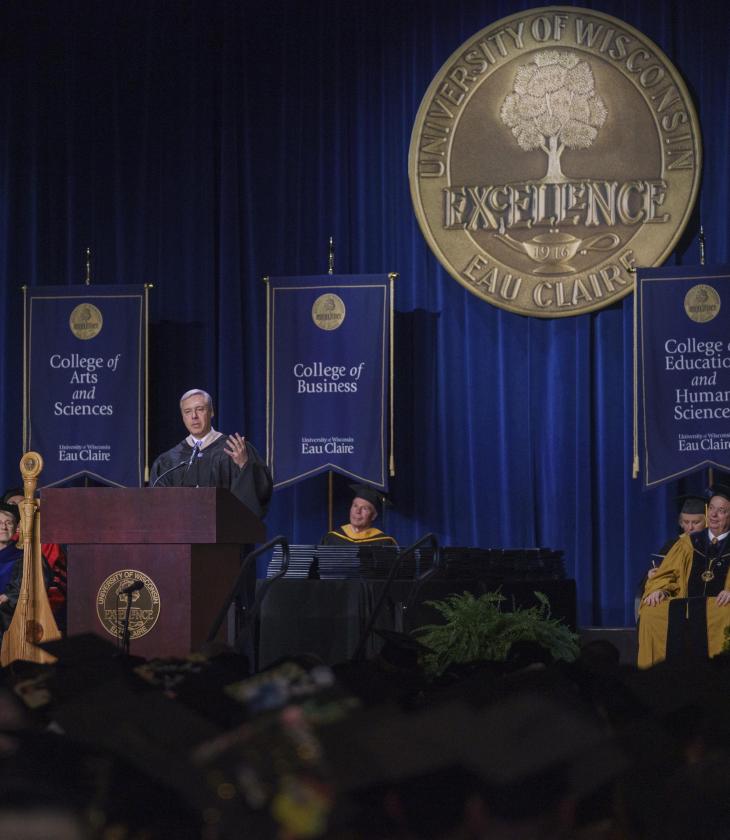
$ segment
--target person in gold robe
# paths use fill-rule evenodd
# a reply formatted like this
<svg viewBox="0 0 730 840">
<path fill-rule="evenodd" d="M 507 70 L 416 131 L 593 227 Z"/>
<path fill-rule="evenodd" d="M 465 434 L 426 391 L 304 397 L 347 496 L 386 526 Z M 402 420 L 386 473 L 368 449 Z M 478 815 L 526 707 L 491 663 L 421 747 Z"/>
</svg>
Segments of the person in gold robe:
<svg viewBox="0 0 730 840">
<path fill-rule="evenodd" d="M 397 546 L 397 540 L 372 526 L 378 515 L 378 506 L 388 504 L 385 496 L 370 486 L 364 485 L 349 485 L 355 494 L 350 509 L 349 522 L 327 533 L 320 542 L 321 545 L 358 545 Z"/>
<path fill-rule="evenodd" d="M 687 654 L 714 656 L 723 650 L 725 628 L 730 626 L 730 542 L 727 538 L 730 533 L 730 488 L 719 485 L 713 488 L 707 511 L 707 528 L 698 532 L 690 532 L 681 536 L 668 552 L 656 575 L 647 581 L 639 614 L 639 667 L 646 668 L 671 656 Z"/>
</svg>

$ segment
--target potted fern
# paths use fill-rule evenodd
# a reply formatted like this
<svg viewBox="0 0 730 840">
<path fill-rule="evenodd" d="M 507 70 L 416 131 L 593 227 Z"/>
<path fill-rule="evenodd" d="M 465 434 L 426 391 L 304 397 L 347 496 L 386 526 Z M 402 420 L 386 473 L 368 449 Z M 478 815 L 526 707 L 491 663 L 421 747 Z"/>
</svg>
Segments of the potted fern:
<svg viewBox="0 0 730 840">
<path fill-rule="evenodd" d="M 444 673 L 451 665 L 471 663 L 485 660 L 502 661 L 506 659 L 513 644 L 520 641 L 534 642 L 547 649 L 555 660 L 573 661 L 579 653 L 578 636 L 559 620 L 551 618 L 549 601 L 543 593 L 534 592 L 540 605 L 528 608 L 517 608 L 510 612 L 500 609 L 506 598 L 498 592 L 490 592 L 477 597 L 468 592 L 450 595 L 443 600 L 427 602 L 444 617 L 445 623 L 428 625 L 415 629 L 414 634 L 429 651 L 421 656 L 422 667 L 429 676 L 436 677 Z"/>
</svg>

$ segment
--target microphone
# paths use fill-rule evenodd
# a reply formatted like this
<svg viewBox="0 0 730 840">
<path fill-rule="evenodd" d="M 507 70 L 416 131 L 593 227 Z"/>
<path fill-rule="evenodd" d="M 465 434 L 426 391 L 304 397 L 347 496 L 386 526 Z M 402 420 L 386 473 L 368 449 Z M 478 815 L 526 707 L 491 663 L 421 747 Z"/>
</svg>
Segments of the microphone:
<svg viewBox="0 0 730 840">
<path fill-rule="evenodd" d="M 136 580 L 124 587 L 120 591 L 120 595 L 126 595 L 139 590 L 144 587 L 144 582 L 140 580 Z"/>
<path fill-rule="evenodd" d="M 182 481 L 193 462 L 196 457 L 202 457 L 200 453 L 201 446 L 197 441 L 188 460 L 184 460 L 162 472 L 154 481 L 150 486 L 152 488 L 156 487 L 161 480 L 170 473 L 184 466 L 185 470 Z"/>
<path fill-rule="evenodd" d="M 190 462 L 182 461 L 177 464 L 161 473 L 154 481 L 151 486 L 152 488 L 156 487 L 161 480 L 170 473 L 182 467 Z"/>
<path fill-rule="evenodd" d="M 187 464 L 184 472 L 183 479 L 192 465 L 196 457 L 198 457 L 200 452 L 200 442 L 196 441 Z"/>
</svg>

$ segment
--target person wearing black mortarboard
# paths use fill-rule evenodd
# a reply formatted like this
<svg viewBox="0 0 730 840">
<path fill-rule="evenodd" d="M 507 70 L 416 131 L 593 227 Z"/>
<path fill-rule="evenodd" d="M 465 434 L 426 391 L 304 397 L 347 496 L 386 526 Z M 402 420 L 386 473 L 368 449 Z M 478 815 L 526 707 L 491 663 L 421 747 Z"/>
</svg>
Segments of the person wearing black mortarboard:
<svg viewBox="0 0 730 840">
<path fill-rule="evenodd" d="M 635 608 L 637 617 L 647 580 L 651 579 L 657 575 L 666 556 L 670 550 L 683 534 L 691 533 L 703 530 L 706 526 L 705 510 L 708 501 L 703 497 L 692 495 L 684 495 L 677 498 L 682 503 L 678 517 L 678 522 L 680 533 L 670 538 L 659 550 L 656 554 L 651 555 L 652 566 L 640 581 L 637 591 Z"/>
<path fill-rule="evenodd" d="M 702 531 L 706 526 L 706 520 L 705 515 L 707 500 L 703 497 L 692 495 L 678 497 L 683 502 L 678 517 L 680 533 L 668 540 L 653 557 L 661 558 L 659 564 L 655 564 L 648 572 L 647 576 L 650 580 L 658 573 L 664 558 L 682 535 Z"/>
<path fill-rule="evenodd" d="M 668 540 L 661 548 L 658 553 L 661 557 L 665 557 L 669 551 L 678 540 L 682 534 L 692 533 L 703 530 L 706 526 L 706 518 L 705 518 L 707 502 L 706 498 L 694 495 L 687 495 L 678 498 L 683 502 L 678 517 L 678 524 L 681 532 Z"/>
<path fill-rule="evenodd" d="M 349 485 L 355 494 L 350 508 L 349 523 L 328 532 L 321 541 L 320 545 L 360 545 L 397 546 L 396 540 L 372 526 L 378 515 L 378 507 L 389 504 L 384 495 L 368 485 Z"/>
<path fill-rule="evenodd" d="M 730 488 L 718 484 L 712 488 L 707 510 L 707 529 L 681 535 L 666 556 L 657 574 L 647 582 L 640 611 L 639 634 L 639 667 L 648 667 L 672 655 L 688 652 L 705 653 L 712 657 L 723 650 L 725 628 L 730 626 L 730 542 L 727 538 L 730 533 Z M 689 599 L 678 604 L 679 610 L 673 608 L 672 600 Z"/>
<path fill-rule="evenodd" d="M 259 518 L 265 517 L 273 487 L 270 473 L 265 463 L 251 443 L 237 433 L 227 436 L 212 428 L 213 409 L 212 398 L 208 393 L 199 389 L 191 389 L 180 398 L 180 409 L 183 422 L 189 434 L 180 444 L 159 456 L 153 464 L 150 477 L 150 486 L 223 487 L 229 490 Z"/>
</svg>

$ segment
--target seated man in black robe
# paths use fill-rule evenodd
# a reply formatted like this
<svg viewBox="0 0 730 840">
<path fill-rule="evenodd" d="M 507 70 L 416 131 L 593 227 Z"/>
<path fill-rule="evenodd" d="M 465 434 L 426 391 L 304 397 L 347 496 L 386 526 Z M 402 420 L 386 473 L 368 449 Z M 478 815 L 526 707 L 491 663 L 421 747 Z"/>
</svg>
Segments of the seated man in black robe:
<svg viewBox="0 0 730 840">
<path fill-rule="evenodd" d="M 272 493 L 272 480 L 267 466 L 251 443 L 237 433 L 227 436 L 213 429 L 211 424 L 214 413 L 212 399 L 208 393 L 199 389 L 191 389 L 180 398 L 181 417 L 189 435 L 181 443 L 159 456 L 152 466 L 150 486 L 186 487 L 211 486 L 227 488 L 260 519 L 265 516 Z"/>
<path fill-rule="evenodd" d="M 321 541 L 320 545 L 360 545 L 397 546 L 395 539 L 372 526 L 378 515 L 378 505 L 384 505 L 388 503 L 386 498 L 375 489 L 366 485 L 349 485 L 355 494 L 350 509 L 349 523 L 327 533 Z"/>
</svg>

